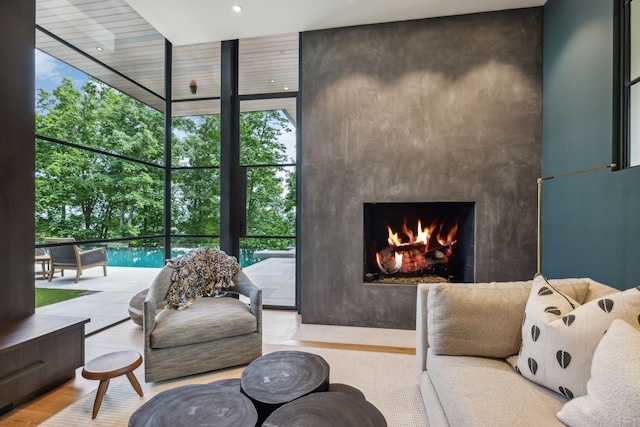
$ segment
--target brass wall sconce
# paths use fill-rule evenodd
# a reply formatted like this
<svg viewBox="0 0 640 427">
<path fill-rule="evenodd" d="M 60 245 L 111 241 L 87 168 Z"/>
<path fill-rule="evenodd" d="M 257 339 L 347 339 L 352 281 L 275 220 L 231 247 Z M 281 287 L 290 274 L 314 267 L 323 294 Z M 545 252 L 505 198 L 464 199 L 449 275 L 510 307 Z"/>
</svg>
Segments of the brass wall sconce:
<svg viewBox="0 0 640 427">
<path fill-rule="evenodd" d="M 197 84 L 195 80 L 191 80 L 190 84 L 189 85 L 189 89 L 190 87 L 191 94 L 195 95 L 197 91 Z"/>
</svg>

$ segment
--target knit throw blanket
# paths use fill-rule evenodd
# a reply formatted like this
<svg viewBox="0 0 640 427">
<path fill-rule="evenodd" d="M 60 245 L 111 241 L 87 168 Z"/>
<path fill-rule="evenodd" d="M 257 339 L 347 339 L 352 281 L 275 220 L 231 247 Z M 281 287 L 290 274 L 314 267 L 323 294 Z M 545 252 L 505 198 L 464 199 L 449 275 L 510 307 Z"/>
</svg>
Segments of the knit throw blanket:
<svg viewBox="0 0 640 427">
<path fill-rule="evenodd" d="M 232 280 L 236 273 L 241 269 L 235 257 L 230 256 L 219 250 L 207 247 L 191 250 L 186 254 L 174 260 L 170 260 L 166 263 L 173 268 L 172 281 L 166 296 L 167 307 L 181 310 L 187 308 L 195 298 L 206 296 L 216 296 L 233 285 Z"/>
</svg>

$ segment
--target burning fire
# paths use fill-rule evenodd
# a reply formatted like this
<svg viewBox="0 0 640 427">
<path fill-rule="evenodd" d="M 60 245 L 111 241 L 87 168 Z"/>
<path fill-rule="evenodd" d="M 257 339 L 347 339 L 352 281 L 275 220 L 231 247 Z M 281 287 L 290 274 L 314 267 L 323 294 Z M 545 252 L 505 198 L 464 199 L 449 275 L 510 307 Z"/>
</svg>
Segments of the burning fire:
<svg viewBox="0 0 640 427">
<path fill-rule="evenodd" d="M 408 227 L 405 219 L 402 226 L 403 240 L 398 232 L 394 232 L 391 227 L 387 225 L 389 246 L 376 254 L 376 261 L 379 268 L 384 274 L 403 273 L 418 273 L 428 270 L 437 264 L 448 264 L 448 257 L 452 255 L 452 247 L 457 241 L 455 239 L 458 228 L 458 222 L 447 229 L 444 224 L 435 222 L 424 228 L 420 219 L 417 223 L 416 232 Z"/>
</svg>

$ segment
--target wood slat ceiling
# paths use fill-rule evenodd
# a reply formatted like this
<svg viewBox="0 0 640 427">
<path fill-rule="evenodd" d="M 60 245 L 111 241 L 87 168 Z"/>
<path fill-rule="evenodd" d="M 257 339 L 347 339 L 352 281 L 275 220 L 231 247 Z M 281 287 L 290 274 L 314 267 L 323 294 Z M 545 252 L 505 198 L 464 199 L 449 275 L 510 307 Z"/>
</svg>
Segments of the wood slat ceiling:
<svg viewBox="0 0 640 427">
<path fill-rule="evenodd" d="M 115 70 L 111 71 L 40 31 L 36 31 L 36 48 L 129 95 L 160 111 L 164 111 L 164 37 L 131 8 L 124 0 L 36 0 L 36 24 Z M 239 40 L 239 94 L 246 95 L 275 93 L 298 90 L 298 33 Z M 182 100 L 220 96 L 220 42 L 173 47 L 172 80 L 172 100 Z M 191 115 L 214 114 L 219 112 L 219 101 L 177 102 L 173 106 L 173 115 Z M 295 99 L 288 99 L 244 102 L 243 111 L 256 111 L 262 109 L 287 109 L 287 114 L 295 120 Z M 191 94 L 189 86 L 192 80 L 196 81 L 198 87 L 196 95 Z M 139 84 L 142 88 L 122 77 L 119 72 Z"/>
</svg>

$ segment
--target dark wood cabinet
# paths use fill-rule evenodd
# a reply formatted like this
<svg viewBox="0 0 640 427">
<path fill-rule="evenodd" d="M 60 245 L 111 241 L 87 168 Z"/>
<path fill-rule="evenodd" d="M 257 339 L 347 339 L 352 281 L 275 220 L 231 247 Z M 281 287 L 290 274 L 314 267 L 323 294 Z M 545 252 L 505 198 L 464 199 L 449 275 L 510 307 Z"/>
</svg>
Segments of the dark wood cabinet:
<svg viewBox="0 0 640 427">
<path fill-rule="evenodd" d="M 34 133 L 35 127 L 34 90 L 35 60 L 35 0 L 0 0 L 0 95 L 0 225 L 0 290 L 2 294 L 0 301 L 0 414 L 74 377 L 76 369 L 84 364 L 84 326 L 88 319 L 35 314 L 34 257 L 34 241 L 35 183 L 34 176 L 35 154 Z"/>
<path fill-rule="evenodd" d="M 21 404 L 75 377 L 76 369 L 84 365 L 84 325 L 90 320 L 83 318 L 33 314 L 25 318 L 4 322 L 0 326 L 0 414 L 7 412 Z"/>
</svg>

